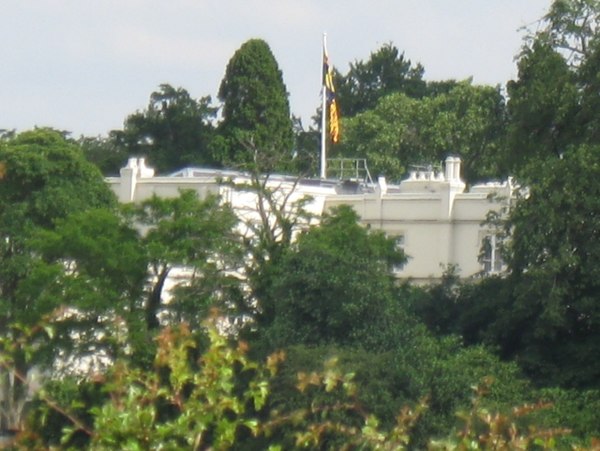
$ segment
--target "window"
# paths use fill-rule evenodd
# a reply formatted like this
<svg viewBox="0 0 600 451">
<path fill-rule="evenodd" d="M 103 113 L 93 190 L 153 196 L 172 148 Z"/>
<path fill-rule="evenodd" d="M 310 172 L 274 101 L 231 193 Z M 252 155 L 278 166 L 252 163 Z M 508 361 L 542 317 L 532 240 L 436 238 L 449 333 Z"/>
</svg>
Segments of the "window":
<svg viewBox="0 0 600 451">
<path fill-rule="evenodd" d="M 405 236 L 402 234 L 394 237 L 394 241 L 396 250 L 403 251 L 404 251 L 405 247 Z M 394 264 L 392 268 L 392 269 L 394 273 L 398 273 L 403 271 L 405 267 L 405 263 L 400 263 L 398 264 Z"/>
<path fill-rule="evenodd" d="M 483 238 L 480 260 L 483 266 L 483 272 L 487 274 L 495 274 L 504 271 L 504 263 L 501 252 L 501 240 L 495 235 L 488 235 Z"/>
</svg>

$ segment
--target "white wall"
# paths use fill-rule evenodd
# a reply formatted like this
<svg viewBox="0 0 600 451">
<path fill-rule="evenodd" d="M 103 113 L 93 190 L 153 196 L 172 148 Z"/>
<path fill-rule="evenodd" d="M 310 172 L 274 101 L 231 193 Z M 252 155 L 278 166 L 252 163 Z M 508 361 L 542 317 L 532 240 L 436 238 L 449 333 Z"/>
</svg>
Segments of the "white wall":
<svg viewBox="0 0 600 451">
<path fill-rule="evenodd" d="M 404 235 L 404 250 L 410 258 L 407 264 L 397 275 L 421 282 L 439 278 L 448 265 L 457 265 L 463 278 L 478 274 L 483 267 L 478 260 L 483 236 L 487 233 L 483 222 L 490 210 L 498 210 L 506 206 L 513 194 L 510 181 L 499 184 L 495 183 L 474 186 L 467 192 L 464 184 L 460 179 L 460 159 L 448 157 L 444 173 L 414 172 L 398 186 L 389 186 L 381 179 L 378 186 L 366 187 L 363 194 L 341 194 L 336 191 L 336 183 L 331 181 L 301 181 L 296 186 L 292 178 L 272 176 L 269 180 L 269 186 L 284 193 L 294 189 L 291 199 L 297 200 L 307 195 L 313 199 L 309 207 L 312 213 L 318 215 L 337 205 L 345 204 L 353 207 L 360 217 L 363 224 L 382 230 L 391 236 Z M 155 177 L 153 171 L 146 167 L 143 160 L 130 159 L 126 168 L 121 169 L 121 176 L 106 180 L 122 202 L 137 202 L 145 200 L 155 194 L 162 197 L 176 197 L 180 189 L 195 189 L 201 198 L 211 193 L 218 193 L 238 211 L 248 217 L 256 214 L 257 197 L 250 193 L 236 190 L 219 182 L 223 175 L 220 171 L 202 170 L 184 170 L 175 175 L 164 177 Z M 240 181 L 248 180 L 244 174 L 229 172 L 228 176 Z"/>
</svg>

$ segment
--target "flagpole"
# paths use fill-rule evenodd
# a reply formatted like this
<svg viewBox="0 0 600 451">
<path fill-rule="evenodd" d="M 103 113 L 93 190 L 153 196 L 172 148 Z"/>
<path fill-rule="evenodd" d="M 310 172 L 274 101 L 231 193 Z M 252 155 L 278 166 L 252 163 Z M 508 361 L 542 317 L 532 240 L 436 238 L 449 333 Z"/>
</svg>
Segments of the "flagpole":
<svg viewBox="0 0 600 451">
<path fill-rule="evenodd" d="M 322 101 L 321 136 L 321 143 L 320 166 L 320 179 L 326 179 L 327 170 L 326 165 L 326 158 L 327 126 L 326 118 L 327 106 L 327 101 L 326 84 L 324 79 L 325 75 L 323 72 L 324 70 L 324 64 L 326 56 L 326 33 L 323 33 L 323 41 L 322 50 L 321 67 L 322 89 Z"/>
</svg>

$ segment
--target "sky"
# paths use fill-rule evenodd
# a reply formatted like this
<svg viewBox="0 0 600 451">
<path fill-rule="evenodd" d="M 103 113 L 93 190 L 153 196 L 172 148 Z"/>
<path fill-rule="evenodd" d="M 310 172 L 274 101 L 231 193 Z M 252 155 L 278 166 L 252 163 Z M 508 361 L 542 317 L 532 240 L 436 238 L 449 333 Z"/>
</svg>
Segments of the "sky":
<svg viewBox="0 0 600 451">
<path fill-rule="evenodd" d="M 150 95 L 162 82 L 184 88 L 196 99 L 210 94 L 214 101 L 228 61 L 237 49 L 250 38 L 262 38 L 268 43 L 280 67 L 290 98 L 291 112 L 308 125 L 320 101 L 322 35 L 326 33 L 330 62 L 344 74 L 351 62 L 363 60 L 386 43 L 394 44 L 414 63 L 422 63 L 426 80 L 465 79 L 471 76 L 475 84 L 503 85 L 517 76 L 515 57 L 522 46 L 525 27 L 533 28 L 549 8 L 550 0 L 267 0 L 3 0 L 0 18 L 0 129 L 24 131 L 37 126 L 47 126 L 71 132 L 73 137 L 105 135 L 111 130 L 122 128 L 124 119 L 131 113 L 146 108 Z"/>
</svg>

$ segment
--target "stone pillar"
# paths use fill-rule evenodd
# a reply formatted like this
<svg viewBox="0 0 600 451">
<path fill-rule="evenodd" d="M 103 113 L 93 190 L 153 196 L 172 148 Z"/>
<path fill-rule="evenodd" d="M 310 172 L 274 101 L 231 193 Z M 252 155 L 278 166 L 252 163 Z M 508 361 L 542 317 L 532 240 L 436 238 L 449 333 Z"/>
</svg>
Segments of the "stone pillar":
<svg viewBox="0 0 600 451">
<path fill-rule="evenodd" d="M 128 203 L 134 200 L 135 189 L 138 172 L 138 160 L 135 158 L 129 158 L 126 167 L 120 169 L 120 176 L 119 201 L 122 203 Z"/>
<path fill-rule="evenodd" d="M 454 176 L 454 162 L 455 158 L 451 156 L 450 156 L 446 158 L 445 163 L 445 177 L 446 181 L 450 181 L 453 180 Z"/>
</svg>

